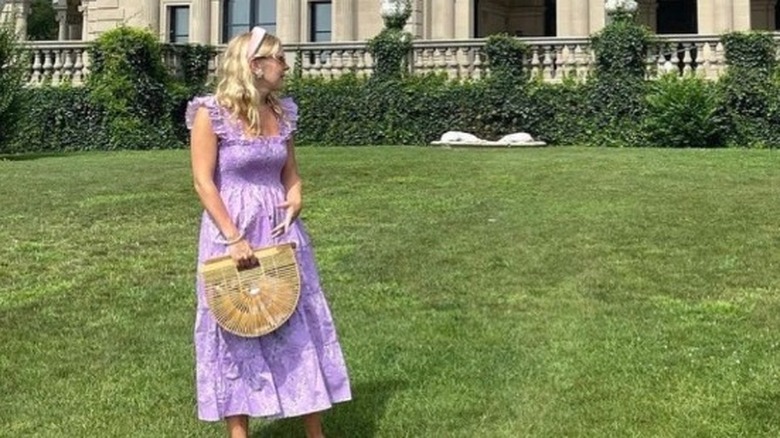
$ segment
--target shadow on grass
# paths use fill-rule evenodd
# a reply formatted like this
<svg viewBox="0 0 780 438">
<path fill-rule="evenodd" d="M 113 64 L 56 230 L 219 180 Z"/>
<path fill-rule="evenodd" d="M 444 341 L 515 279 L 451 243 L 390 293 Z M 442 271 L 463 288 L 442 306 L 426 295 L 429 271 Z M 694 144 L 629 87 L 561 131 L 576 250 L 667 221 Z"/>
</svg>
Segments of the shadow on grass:
<svg viewBox="0 0 780 438">
<path fill-rule="evenodd" d="M 754 395 L 742 403 L 742 410 L 743 414 L 750 424 L 753 433 L 776 431 L 780 428 L 780 397 L 780 392 L 775 391 Z"/>
<path fill-rule="evenodd" d="M 358 384 L 352 388 L 353 400 L 345 403 L 338 404 L 324 414 L 323 420 L 325 436 L 340 437 L 354 437 L 367 438 L 376 436 L 378 424 L 384 415 L 388 400 L 392 398 L 394 393 L 401 391 L 406 386 L 405 382 L 394 380 Z M 291 418 L 271 422 L 263 425 L 252 433 L 252 438 L 304 437 L 302 422 L 299 418 Z"/>
<path fill-rule="evenodd" d="M 0 154 L 0 161 L 31 161 L 44 158 L 55 158 L 70 157 L 78 155 L 82 155 L 86 152 L 75 151 L 70 152 L 39 152 L 31 153 L 9 154 Z"/>
</svg>

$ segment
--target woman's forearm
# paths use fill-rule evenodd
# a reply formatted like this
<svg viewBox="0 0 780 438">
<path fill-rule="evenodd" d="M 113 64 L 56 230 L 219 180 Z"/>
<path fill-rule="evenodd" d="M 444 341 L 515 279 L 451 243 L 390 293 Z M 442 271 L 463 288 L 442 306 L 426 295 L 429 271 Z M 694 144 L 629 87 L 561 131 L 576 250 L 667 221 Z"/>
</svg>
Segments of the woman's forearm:
<svg viewBox="0 0 780 438">
<path fill-rule="evenodd" d="M 300 176 L 296 173 L 292 173 L 283 177 L 283 184 L 285 188 L 286 198 L 289 201 L 301 201 L 302 193 L 302 182 Z"/>
<path fill-rule="evenodd" d="M 196 183 L 195 188 L 203 206 L 225 239 L 232 239 L 238 236 L 239 232 L 238 228 L 231 218 L 229 213 L 215 185 L 207 182 L 208 183 Z"/>
</svg>

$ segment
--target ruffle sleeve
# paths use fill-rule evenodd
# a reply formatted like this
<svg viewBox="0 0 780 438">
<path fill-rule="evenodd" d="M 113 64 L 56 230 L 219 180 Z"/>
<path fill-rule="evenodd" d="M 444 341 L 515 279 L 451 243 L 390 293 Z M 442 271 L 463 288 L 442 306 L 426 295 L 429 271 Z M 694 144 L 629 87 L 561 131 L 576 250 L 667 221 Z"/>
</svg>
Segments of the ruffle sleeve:
<svg viewBox="0 0 780 438">
<path fill-rule="evenodd" d="M 225 137 L 228 131 L 225 119 L 224 113 L 213 95 L 194 97 L 188 102 L 185 115 L 185 121 L 187 129 L 192 129 L 195 116 L 199 108 L 204 107 L 207 109 L 213 130 L 218 137 Z"/>
<path fill-rule="evenodd" d="M 286 127 L 285 136 L 288 137 L 297 131 L 298 117 L 298 107 L 294 100 L 290 97 L 286 97 L 281 99 L 280 103 L 285 116 L 285 121 Z"/>
</svg>

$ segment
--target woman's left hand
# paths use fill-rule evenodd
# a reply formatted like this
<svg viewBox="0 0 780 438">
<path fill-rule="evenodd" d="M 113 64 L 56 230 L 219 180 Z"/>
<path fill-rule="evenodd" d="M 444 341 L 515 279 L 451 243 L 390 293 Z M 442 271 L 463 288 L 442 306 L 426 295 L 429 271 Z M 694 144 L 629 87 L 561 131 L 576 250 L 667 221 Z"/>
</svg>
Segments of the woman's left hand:
<svg viewBox="0 0 780 438">
<path fill-rule="evenodd" d="M 298 216 L 302 208 L 302 204 L 300 200 L 286 200 L 286 201 L 278 205 L 277 208 L 285 210 L 285 216 L 282 222 L 277 224 L 271 231 L 272 237 L 278 237 L 288 232 L 292 223 Z"/>
</svg>

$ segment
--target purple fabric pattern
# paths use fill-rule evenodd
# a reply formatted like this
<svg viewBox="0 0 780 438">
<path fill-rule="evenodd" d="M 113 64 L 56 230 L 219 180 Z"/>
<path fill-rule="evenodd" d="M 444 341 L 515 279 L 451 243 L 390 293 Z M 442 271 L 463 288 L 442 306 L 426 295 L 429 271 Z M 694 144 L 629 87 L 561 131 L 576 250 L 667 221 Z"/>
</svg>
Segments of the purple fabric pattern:
<svg viewBox="0 0 780 438">
<path fill-rule="evenodd" d="M 241 415 L 271 418 L 292 417 L 328 409 L 335 403 L 351 400 L 351 392 L 348 373 L 328 304 L 321 288 L 315 259 L 308 235 L 301 221 L 296 219 L 289 232 L 276 238 L 271 237 L 271 228 L 285 216 L 283 211 L 275 207 L 285 200 L 285 192 L 281 179 L 281 171 L 287 157 L 286 143 L 296 129 L 298 115 L 296 103 L 288 97 L 281 101 L 285 119 L 280 124 L 280 135 L 252 139 L 245 136 L 241 124 L 231 118 L 227 110 L 219 105 L 213 95 L 196 98 L 189 102 L 186 114 L 187 127 L 191 130 L 194 117 L 199 108 L 206 107 L 213 128 L 218 137 L 218 155 L 214 178 L 218 189 L 231 217 L 253 247 L 263 246 L 293 241 L 297 243 L 296 252 L 301 272 L 302 288 L 298 308 L 288 321 L 273 333 L 257 338 L 243 338 L 225 331 L 216 323 L 207 307 L 201 278 L 196 278 L 197 307 L 194 334 L 195 343 L 198 417 L 205 421 L 218 421 L 228 416 Z M 198 264 L 212 257 L 226 254 L 227 250 L 219 231 L 205 210 L 202 214 L 198 248 Z"/>
</svg>

